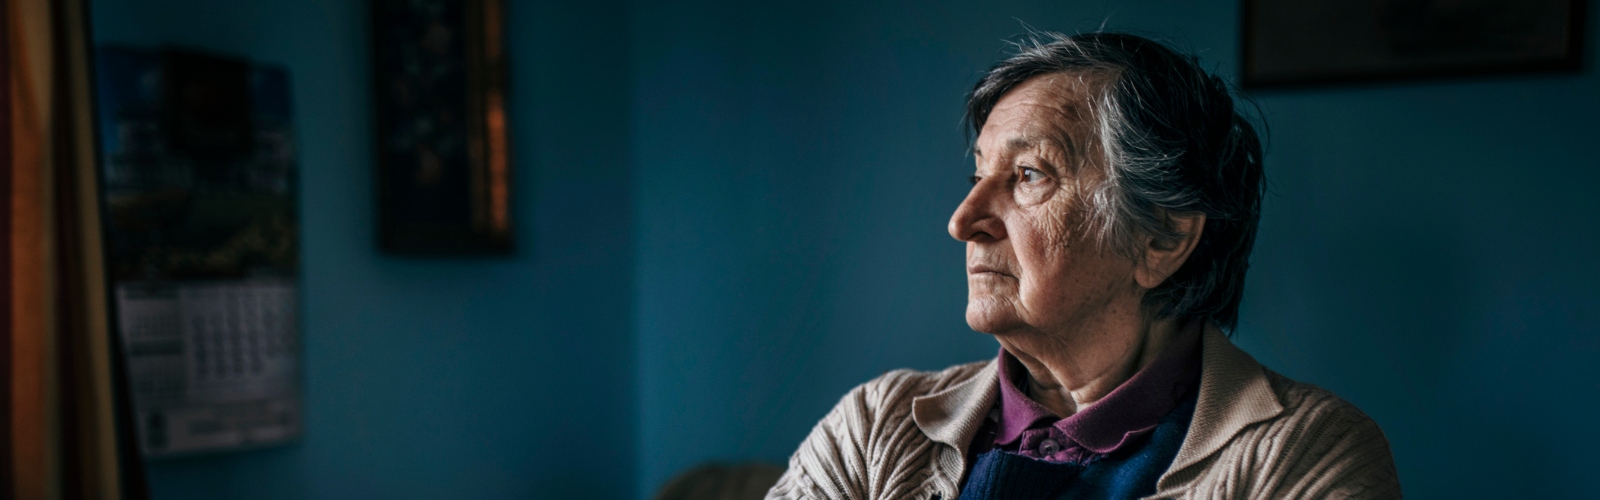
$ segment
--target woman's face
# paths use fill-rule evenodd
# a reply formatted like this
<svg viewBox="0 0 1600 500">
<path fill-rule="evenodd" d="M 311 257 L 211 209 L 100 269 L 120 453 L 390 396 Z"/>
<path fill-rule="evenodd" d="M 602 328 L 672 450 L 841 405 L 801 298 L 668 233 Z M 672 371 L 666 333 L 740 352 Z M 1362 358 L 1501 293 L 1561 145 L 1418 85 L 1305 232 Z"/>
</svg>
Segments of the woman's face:
<svg viewBox="0 0 1600 500">
<path fill-rule="evenodd" d="M 972 189 L 948 222 L 951 235 L 967 244 L 968 305 L 965 318 L 974 330 L 999 335 L 1032 331 L 1049 334 L 1074 330 L 1108 314 L 1137 314 L 1137 301 L 1142 292 L 1133 278 L 1134 263 L 1111 252 L 1085 233 L 1084 193 L 1102 180 L 1103 156 L 1095 134 L 1090 101 L 1099 80 L 1085 75 L 1056 74 L 1036 77 L 1016 87 L 998 101 L 976 140 L 976 170 Z"/>
</svg>

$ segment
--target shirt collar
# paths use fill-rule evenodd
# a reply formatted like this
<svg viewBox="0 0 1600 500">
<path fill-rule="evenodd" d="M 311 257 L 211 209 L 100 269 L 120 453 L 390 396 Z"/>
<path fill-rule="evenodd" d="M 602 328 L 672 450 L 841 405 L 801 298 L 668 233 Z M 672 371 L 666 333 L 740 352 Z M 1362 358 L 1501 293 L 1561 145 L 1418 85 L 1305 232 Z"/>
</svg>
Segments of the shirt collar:
<svg viewBox="0 0 1600 500">
<path fill-rule="evenodd" d="M 1200 343 L 1201 365 L 1197 405 L 1190 428 L 1178 455 L 1158 484 L 1158 491 L 1173 488 L 1180 480 L 1179 471 L 1199 464 L 1222 448 L 1239 432 L 1250 425 L 1273 418 L 1285 411 L 1267 376 L 1267 370 L 1249 355 L 1232 344 L 1226 335 L 1214 326 L 1206 326 Z M 999 396 L 997 364 L 992 360 L 978 366 L 976 370 L 952 378 L 949 386 L 943 386 L 929 394 L 912 398 L 912 421 L 929 440 L 949 447 L 952 452 L 942 456 L 934 473 L 952 485 L 958 482 L 967 464 L 965 455 L 974 435 Z"/>
<path fill-rule="evenodd" d="M 1066 418 L 1059 418 L 1027 396 L 1020 386 L 1027 383 L 1027 372 L 1017 359 L 1002 348 L 997 359 L 1001 411 L 995 442 L 998 446 L 1009 446 L 1018 442 L 1026 430 L 1053 427 L 1080 446 L 1098 454 L 1109 453 L 1121 447 L 1133 438 L 1148 432 L 1158 424 L 1161 418 L 1177 406 L 1200 377 L 1199 347 L 1201 334 L 1198 322 L 1187 328 L 1148 365 L 1096 403 Z"/>
</svg>

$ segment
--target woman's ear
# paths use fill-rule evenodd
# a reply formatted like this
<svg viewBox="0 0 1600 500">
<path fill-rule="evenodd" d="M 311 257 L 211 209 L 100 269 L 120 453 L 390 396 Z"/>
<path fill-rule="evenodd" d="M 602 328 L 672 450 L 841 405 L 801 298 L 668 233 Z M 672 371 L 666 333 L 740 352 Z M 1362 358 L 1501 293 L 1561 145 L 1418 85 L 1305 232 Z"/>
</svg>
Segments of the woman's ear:
<svg viewBox="0 0 1600 500">
<path fill-rule="evenodd" d="M 1206 219 L 1205 214 L 1195 213 L 1178 216 L 1168 214 L 1168 224 L 1180 237 L 1172 239 L 1147 238 L 1142 258 L 1135 270 L 1135 279 L 1144 289 L 1153 289 L 1160 285 L 1181 267 L 1192 252 L 1200 238 Z"/>
</svg>

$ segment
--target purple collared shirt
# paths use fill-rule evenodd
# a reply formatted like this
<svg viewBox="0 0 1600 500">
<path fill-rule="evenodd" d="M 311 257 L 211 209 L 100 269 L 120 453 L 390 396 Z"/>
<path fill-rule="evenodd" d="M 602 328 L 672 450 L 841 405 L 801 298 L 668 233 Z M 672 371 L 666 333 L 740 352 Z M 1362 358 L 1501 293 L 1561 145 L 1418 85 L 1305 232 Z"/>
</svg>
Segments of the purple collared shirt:
<svg viewBox="0 0 1600 500">
<path fill-rule="evenodd" d="M 1200 370 L 1199 327 L 1189 327 L 1148 365 L 1096 403 L 1066 418 L 1059 418 L 1026 395 L 1025 387 L 1029 379 L 1025 369 L 1016 358 L 1002 348 L 999 353 L 1000 398 L 989 419 L 975 437 L 969 452 L 971 457 L 995 449 L 1053 462 L 1084 462 L 1122 449 L 1154 429 L 1162 417 L 1175 408 L 1198 382 Z"/>
</svg>

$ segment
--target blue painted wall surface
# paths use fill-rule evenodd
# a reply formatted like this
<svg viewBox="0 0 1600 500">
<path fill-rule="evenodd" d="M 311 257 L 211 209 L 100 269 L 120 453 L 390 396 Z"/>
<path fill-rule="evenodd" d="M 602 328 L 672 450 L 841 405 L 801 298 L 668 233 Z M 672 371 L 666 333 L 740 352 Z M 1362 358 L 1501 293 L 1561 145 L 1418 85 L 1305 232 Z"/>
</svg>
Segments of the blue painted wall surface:
<svg viewBox="0 0 1600 500">
<path fill-rule="evenodd" d="M 517 253 L 510 258 L 433 260 L 388 257 L 377 253 L 370 130 L 369 47 L 365 2 L 297 0 L 219 2 L 94 0 L 93 19 L 97 40 L 144 46 L 175 44 L 284 64 L 292 77 L 303 197 L 305 436 L 298 444 L 273 449 L 149 463 L 149 479 L 155 498 L 622 498 L 633 494 L 635 443 L 632 223 L 627 155 L 627 64 L 590 59 L 591 52 L 627 53 L 626 37 L 604 20 L 623 7 L 614 2 L 564 2 L 562 6 L 516 1 L 508 7 L 511 63 Z"/>
<path fill-rule="evenodd" d="M 633 165 L 637 178 L 641 497 L 677 471 L 706 459 L 758 459 L 780 463 L 847 389 L 895 367 L 930 369 L 994 355 L 995 343 L 963 324 L 962 246 L 945 235 L 944 222 L 967 189 L 962 179 L 971 169 L 958 123 L 962 95 L 1025 21 L 1039 28 L 1072 31 L 1106 26 L 1163 37 L 1199 54 L 1222 74 L 1236 74 L 1237 1 L 1005 2 L 811 2 L 787 4 L 712 1 L 638 4 L 634 13 Z M 1600 220 L 1591 200 L 1600 180 L 1592 145 L 1600 133 L 1600 81 L 1592 71 L 1579 76 L 1528 76 L 1259 93 L 1272 133 L 1267 161 L 1271 190 L 1237 340 L 1279 372 L 1330 388 L 1365 409 L 1389 433 L 1406 492 L 1417 498 L 1580 496 L 1578 485 L 1599 465 L 1600 430 L 1588 422 L 1600 408 L 1600 260 Z"/>
<path fill-rule="evenodd" d="M 805 2 L 799 5 L 726 1 L 510 4 L 520 253 L 502 260 L 411 260 L 380 256 L 373 247 L 366 24 L 362 2 L 233 2 L 93 0 L 99 38 L 136 44 L 179 43 L 286 64 L 295 80 L 305 210 L 307 437 L 291 447 L 151 464 L 157 498 L 436 497 L 644 498 L 677 471 L 706 460 L 783 460 L 845 390 L 893 368 L 932 369 L 994 355 L 994 341 L 965 327 L 962 249 L 943 229 L 971 170 L 959 123 L 962 95 L 1026 22 L 1043 29 L 1088 30 L 1104 24 L 1173 40 L 1228 76 L 1236 73 L 1237 1 Z M 1586 419 L 1600 410 L 1600 261 L 1600 222 L 1590 194 L 1600 182 L 1592 145 L 1600 133 L 1600 76 L 1505 77 L 1259 93 L 1272 133 L 1267 162 L 1271 188 L 1237 341 L 1279 372 L 1335 390 L 1385 426 L 1410 497 L 1581 497 L 1577 485 L 1599 466 L 1600 431 Z"/>
</svg>

